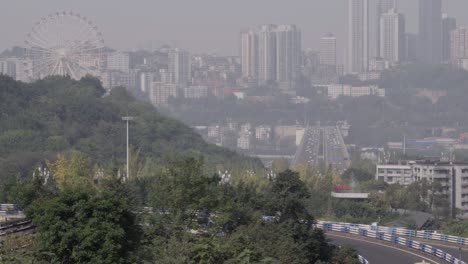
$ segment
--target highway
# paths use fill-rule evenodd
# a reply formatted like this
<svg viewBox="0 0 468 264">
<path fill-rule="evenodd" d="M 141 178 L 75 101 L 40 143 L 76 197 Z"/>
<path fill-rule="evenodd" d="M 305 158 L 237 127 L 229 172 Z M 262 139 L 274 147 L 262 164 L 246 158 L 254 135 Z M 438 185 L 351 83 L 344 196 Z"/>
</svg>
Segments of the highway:
<svg viewBox="0 0 468 264">
<path fill-rule="evenodd" d="M 306 129 L 302 143 L 297 149 L 296 158 L 293 165 L 307 163 L 312 166 L 315 166 L 319 164 L 325 164 L 327 167 L 330 166 L 342 174 L 350 165 L 349 154 L 340 131 L 337 127 L 331 126 L 322 127 L 318 126 L 314 126 Z"/>
<path fill-rule="evenodd" d="M 372 264 L 413 264 L 424 260 L 426 263 L 439 264 L 447 263 L 441 259 L 436 261 L 428 257 L 429 255 L 425 253 L 421 253 L 413 250 L 398 247 L 376 240 L 371 240 L 356 236 L 351 236 L 333 232 L 327 232 L 326 234 L 327 238 L 331 240 L 332 243 L 343 246 L 348 245 L 356 249 L 358 253 L 368 260 Z"/>
</svg>

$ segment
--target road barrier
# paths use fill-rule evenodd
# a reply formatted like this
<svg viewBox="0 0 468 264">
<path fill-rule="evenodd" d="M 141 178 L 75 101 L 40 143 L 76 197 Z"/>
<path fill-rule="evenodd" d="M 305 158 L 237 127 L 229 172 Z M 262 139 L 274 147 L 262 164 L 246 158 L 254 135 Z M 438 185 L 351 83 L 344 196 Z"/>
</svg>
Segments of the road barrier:
<svg viewBox="0 0 468 264">
<path fill-rule="evenodd" d="M 323 221 L 319 221 L 319 223 L 327 223 L 340 224 L 344 226 L 354 227 L 364 229 L 370 230 L 392 234 L 403 236 L 418 238 L 445 242 L 468 246 L 468 238 L 454 236 L 437 233 L 432 232 L 428 231 L 418 231 L 404 228 L 400 228 L 380 226 L 368 225 L 360 224 L 344 223 Z"/>
<path fill-rule="evenodd" d="M 332 231 L 356 235 L 379 240 L 390 242 L 390 243 L 418 250 L 418 251 L 426 253 L 454 264 L 466 264 L 466 263 L 458 259 L 450 254 L 443 251 L 432 246 L 424 244 L 420 242 L 411 240 L 403 237 L 400 237 L 396 234 L 388 233 L 371 229 L 352 226 L 347 224 L 327 222 L 321 221 L 317 223 L 316 227 L 326 231 Z"/>
<path fill-rule="evenodd" d="M 370 264 L 369 261 L 368 261 L 363 257 L 360 255 L 358 255 L 358 258 L 361 264 Z"/>
</svg>

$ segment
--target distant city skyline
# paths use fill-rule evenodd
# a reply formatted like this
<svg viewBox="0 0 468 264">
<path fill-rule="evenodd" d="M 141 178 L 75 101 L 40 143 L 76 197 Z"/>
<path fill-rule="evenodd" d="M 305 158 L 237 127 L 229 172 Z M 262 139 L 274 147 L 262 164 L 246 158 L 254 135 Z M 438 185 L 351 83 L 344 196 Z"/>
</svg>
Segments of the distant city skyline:
<svg viewBox="0 0 468 264">
<path fill-rule="evenodd" d="M 241 0 L 226 2 L 211 0 L 202 0 L 195 2 L 179 1 L 159 1 L 141 0 L 137 4 L 126 1 L 99 1 L 85 0 L 77 2 L 67 2 L 56 0 L 45 0 L 28 4 L 28 8 L 24 8 L 24 1 L 13 1 L 3 4 L 0 14 L 0 34 L 2 38 L 0 45 L 1 51 L 16 45 L 22 45 L 26 35 L 34 23 L 50 13 L 65 10 L 78 12 L 94 21 L 104 35 L 107 45 L 122 50 L 133 50 L 141 48 L 156 48 L 164 43 L 184 48 L 196 53 L 207 53 L 225 55 L 238 55 L 239 46 L 238 35 L 241 29 L 263 24 L 297 24 L 302 30 L 304 49 L 311 48 L 318 51 L 320 44 L 320 39 L 326 32 L 332 32 L 337 38 L 338 63 L 342 63 L 347 37 L 347 0 L 316 0 L 272 1 L 265 0 L 253 1 Z M 460 26 L 468 26 L 468 18 L 463 12 L 468 9 L 468 1 L 460 0 L 445 0 L 443 11 L 456 18 Z M 409 32 L 417 32 L 417 0 L 399 1 L 397 4 L 400 11 L 406 15 Z M 267 6 L 268 12 L 261 11 Z M 375 4 L 376 0 L 370 0 Z"/>
</svg>

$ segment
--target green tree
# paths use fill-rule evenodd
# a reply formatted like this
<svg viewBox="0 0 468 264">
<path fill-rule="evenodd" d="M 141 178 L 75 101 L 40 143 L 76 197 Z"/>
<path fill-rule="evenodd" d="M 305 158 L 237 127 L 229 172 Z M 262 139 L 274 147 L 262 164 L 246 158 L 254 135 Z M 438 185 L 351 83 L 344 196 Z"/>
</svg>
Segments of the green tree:
<svg viewBox="0 0 468 264">
<path fill-rule="evenodd" d="M 38 203 L 27 211 L 27 215 L 32 218 L 33 222 L 37 227 L 37 247 L 40 254 L 39 259 L 55 263 L 129 263 L 133 262 L 132 253 L 138 248 L 141 232 L 134 215 L 128 202 L 117 193 L 109 191 L 94 192 L 90 190 L 79 188 L 66 188 L 56 197 L 42 203 Z"/>
</svg>

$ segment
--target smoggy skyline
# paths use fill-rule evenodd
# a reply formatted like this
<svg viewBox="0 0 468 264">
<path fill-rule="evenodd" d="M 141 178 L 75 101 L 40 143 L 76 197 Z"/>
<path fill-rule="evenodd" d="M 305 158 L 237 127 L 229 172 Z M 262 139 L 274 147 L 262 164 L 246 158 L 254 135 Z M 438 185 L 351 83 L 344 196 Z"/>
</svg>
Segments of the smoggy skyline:
<svg viewBox="0 0 468 264">
<path fill-rule="evenodd" d="M 158 48 L 162 43 L 186 48 L 196 53 L 217 53 L 223 55 L 238 55 L 238 34 L 241 29 L 269 23 L 280 24 L 297 24 L 303 31 L 303 48 L 317 49 L 319 38 L 327 32 L 332 32 L 337 36 L 339 53 L 343 51 L 346 42 L 347 0 L 293 0 L 289 1 L 265 0 L 238 0 L 234 1 L 206 0 L 191 1 L 183 0 L 162 1 L 140 0 L 136 1 L 108 0 L 102 1 L 84 0 L 71 2 L 58 0 L 29 1 L 21 0 L 3 3 L 0 13 L 0 33 L 2 37 L 0 44 L 1 50 L 22 44 L 32 25 L 42 17 L 57 11 L 74 11 L 86 16 L 95 23 L 103 34 L 107 45 L 122 50 L 145 49 Z M 468 17 L 463 14 L 468 8 L 468 0 L 444 0 L 444 12 L 457 18 L 459 26 L 468 25 Z M 405 15 L 408 22 L 408 32 L 417 32 L 417 0 L 398 0 L 398 7 Z"/>
</svg>

